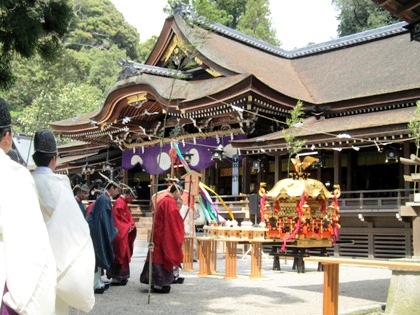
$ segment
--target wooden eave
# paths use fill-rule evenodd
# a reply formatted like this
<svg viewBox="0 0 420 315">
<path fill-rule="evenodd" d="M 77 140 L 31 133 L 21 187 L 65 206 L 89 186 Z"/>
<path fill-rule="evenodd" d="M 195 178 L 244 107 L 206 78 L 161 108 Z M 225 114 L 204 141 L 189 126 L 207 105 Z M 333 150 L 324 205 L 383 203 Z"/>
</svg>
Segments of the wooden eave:
<svg viewBox="0 0 420 315">
<path fill-rule="evenodd" d="M 420 0 L 372 0 L 382 8 L 386 10 L 395 16 L 409 23 L 416 22 L 420 20 Z"/>
<path fill-rule="evenodd" d="M 410 132 L 407 126 L 408 122 L 413 119 L 415 107 L 402 107 L 397 109 L 349 116 L 345 116 L 318 120 L 313 116 L 305 120 L 302 127 L 293 129 L 293 133 L 295 137 L 306 141 L 304 149 L 309 149 L 313 146 L 314 150 L 323 149 L 327 149 L 331 150 L 334 148 L 351 149 L 353 146 L 364 147 L 382 146 L 389 143 L 397 143 L 409 140 Z M 285 130 L 259 137 L 233 141 L 232 146 L 241 150 L 241 154 L 283 154 L 287 153 L 287 148 L 285 138 Z M 349 135 L 350 138 L 344 137 L 339 135 Z"/>
<path fill-rule="evenodd" d="M 132 142 L 140 143 L 150 141 L 162 132 L 163 128 L 170 128 L 176 125 L 193 125 L 201 132 L 209 128 L 241 128 L 245 128 L 244 124 L 249 127 L 249 119 L 256 122 L 258 118 L 252 113 L 256 112 L 283 120 L 294 104 L 291 99 L 270 89 L 252 75 L 246 74 L 195 81 L 175 80 L 148 74 L 142 74 L 137 77 L 132 77 L 117 83 L 107 97 L 104 107 L 98 112 L 80 117 L 80 120 L 72 119 L 51 124 L 54 130 L 64 137 L 69 137 L 75 140 L 104 144 L 117 141 L 122 149 Z M 233 106 L 240 107 L 248 110 L 247 114 L 240 114 Z M 170 88 L 173 98 L 168 92 Z"/>
<path fill-rule="evenodd" d="M 388 94 L 375 95 L 367 97 L 344 100 L 339 102 L 327 103 L 316 105 L 306 105 L 304 109 L 308 112 L 322 112 L 327 116 L 347 115 L 349 113 L 363 113 L 373 111 L 377 111 L 387 106 L 391 107 L 395 107 L 395 104 L 404 103 L 411 103 L 420 99 L 420 88 L 416 88 L 409 90 L 404 90 Z"/>
<path fill-rule="evenodd" d="M 107 149 L 106 148 L 106 146 L 79 141 L 75 141 L 70 143 L 61 145 L 58 146 L 58 153 L 60 158 L 63 158 L 68 156 L 81 155 L 93 153 L 97 153 L 101 150 Z"/>
</svg>

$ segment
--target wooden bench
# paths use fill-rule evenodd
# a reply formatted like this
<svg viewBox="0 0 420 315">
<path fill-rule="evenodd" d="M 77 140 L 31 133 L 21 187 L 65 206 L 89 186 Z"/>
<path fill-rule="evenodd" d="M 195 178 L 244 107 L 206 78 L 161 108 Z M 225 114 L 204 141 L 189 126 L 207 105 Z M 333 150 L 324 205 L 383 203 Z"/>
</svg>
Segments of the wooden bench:
<svg viewBox="0 0 420 315">
<path fill-rule="evenodd" d="M 322 264 L 324 268 L 323 300 L 323 315 L 337 315 L 338 313 L 339 280 L 339 264 L 352 265 L 386 267 L 392 268 L 413 269 L 420 270 L 420 263 L 403 262 L 396 260 L 391 261 L 379 260 L 356 259 L 346 258 L 324 257 L 309 256 L 304 258 L 304 261 L 317 262 Z"/>
</svg>

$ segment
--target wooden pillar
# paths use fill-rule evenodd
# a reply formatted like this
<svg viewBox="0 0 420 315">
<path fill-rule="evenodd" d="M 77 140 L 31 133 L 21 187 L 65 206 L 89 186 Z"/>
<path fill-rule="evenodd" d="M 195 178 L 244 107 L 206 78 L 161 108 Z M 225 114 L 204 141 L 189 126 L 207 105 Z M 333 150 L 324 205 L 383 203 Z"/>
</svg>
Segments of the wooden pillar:
<svg viewBox="0 0 420 315">
<path fill-rule="evenodd" d="M 210 187 L 216 185 L 216 170 L 217 172 L 216 166 L 217 168 L 216 163 L 214 165 L 208 168 L 207 177 L 207 182 Z"/>
<path fill-rule="evenodd" d="M 277 156 L 277 154 L 274 159 L 275 167 L 274 182 L 273 184 L 277 183 L 280 179 L 281 175 L 281 165 L 282 161 L 281 156 Z"/>
<path fill-rule="evenodd" d="M 186 236 L 184 237 L 183 250 L 184 257 L 183 262 L 183 270 L 188 271 L 189 271 L 193 270 L 193 251 L 194 237 L 192 236 Z"/>
<path fill-rule="evenodd" d="M 403 147 L 403 152 L 402 156 L 406 158 L 409 158 L 410 156 L 410 145 L 408 142 L 404 142 Z M 403 175 L 410 175 L 410 165 L 404 164 L 403 165 Z M 404 181 L 404 189 L 410 189 L 410 182 Z M 404 177 L 402 176 L 401 176 L 402 178 Z"/>
<path fill-rule="evenodd" d="M 252 245 L 251 252 L 251 271 L 250 278 L 261 278 L 262 276 L 262 243 L 260 242 L 251 242 L 251 247 Z"/>
<path fill-rule="evenodd" d="M 208 171 L 207 169 L 203 169 L 202 171 L 201 169 L 201 180 L 204 184 L 208 185 Z"/>
<path fill-rule="evenodd" d="M 237 248 L 238 241 L 233 241 L 227 240 L 226 243 L 226 250 L 225 255 L 226 253 L 225 262 L 225 279 L 232 279 L 237 278 Z"/>
<path fill-rule="evenodd" d="M 323 315 L 338 315 L 338 307 L 339 285 L 339 264 L 324 264 L 324 276 L 323 299 Z"/>
<path fill-rule="evenodd" d="M 211 259 L 211 239 L 204 239 L 200 238 L 202 239 L 198 239 L 198 243 L 197 250 L 198 248 L 199 266 L 199 270 L 198 275 L 201 276 L 206 276 L 211 275 L 210 263 Z"/>
<path fill-rule="evenodd" d="M 127 185 L 128 185 L 128 170 L 124 169 L 121 168 L 123 179 L 123 183 Z"/>
<path fill-rule="evenodd" d="M 420 216 L 419 218 L 420 213 L 418 211 L 417 213 L 417 217 L 414 217 L 413 220 L 412 224 L 413 226 L 413 252 L 414 250 L 413 255 L 415 257 L 420 257 Z"/>
<path fill-rule="evenodd" d="M 334 180 L 333 184 L 340 184 L 341 180 L 341 155 L 339 151 L 334 151 L 333 160 L 334 158 Z"/>
<path fill-rule="evenodd" d="M 347 168 L 347 178 L 346 189 L 344 189 L 348 191 L 352 190 L 353 180 L 353 165 L 356 165 L 357 160 L 356 151 L 352 150 L 349 153 L 348 151 Z"/>
<path fill-rule="evenodd" d="M 152 200 L 153 194 L 157 192 L 158 191 L 158 187 L 154 187 L 154 185 L 158 184 L 158 177 L 155 175 L 150 175 L 150 184 L 152 185 L 150 191 L 150 195 L 149 199 Z"/>
<path fill-rule="evenodd" d="M 235 153 L 232 157 L 232 190 L 231 194 L 234 195 L 239 195 L 239 156 L 236 154 Z"/>
<path fill-rule="evenodd" d="M 213 239 L 213 240 L 210 241 L 210 255 L 209 264 L 210 272 L 211 274 L 215 274 L 216 272 L 217 252 L 217 241 Z"/>
<path fill-rule="evenodd" d="M 244 157 L 242 160 L 242 192 L 246 194 L 249 194 L 250 192 L 250 171 L 248 166 L 249 162 L 249 157 Z"/>
<path fill-rule="evenodd" d="M 316 171 L 317 173 L 316 178 L 317 180 L 322 182 L 323 181 L 322 178 L 322 167 L 317 167 Z"/>
<path fill-rule="evenodd" d="M 368 225 L 368 257 L 369 259 L 373 259 L 374 257 L 374 241 L 373 222 L 373 217 L 372 220 L 367 221 L 366 217 L 365 219 L 365 223 L 366 221 Z"/>
</svg>

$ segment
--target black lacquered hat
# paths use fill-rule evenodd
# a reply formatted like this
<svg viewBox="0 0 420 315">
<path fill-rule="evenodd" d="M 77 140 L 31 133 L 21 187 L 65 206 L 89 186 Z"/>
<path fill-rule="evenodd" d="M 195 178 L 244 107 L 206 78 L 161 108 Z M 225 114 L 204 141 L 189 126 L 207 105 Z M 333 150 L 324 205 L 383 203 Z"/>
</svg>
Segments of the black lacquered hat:
<svg viewBox="0 0 420 315">
<path fill-rule="evenodd" d="M 47 129 L 40 129 L 35 133 L 34 140 L 34 148 L 35 152 L 38 152 L 46 154 L 56 154 L 57 152 L 57 144 L 56 139 L 54 135 L 51 130 Z"/>
</svg>

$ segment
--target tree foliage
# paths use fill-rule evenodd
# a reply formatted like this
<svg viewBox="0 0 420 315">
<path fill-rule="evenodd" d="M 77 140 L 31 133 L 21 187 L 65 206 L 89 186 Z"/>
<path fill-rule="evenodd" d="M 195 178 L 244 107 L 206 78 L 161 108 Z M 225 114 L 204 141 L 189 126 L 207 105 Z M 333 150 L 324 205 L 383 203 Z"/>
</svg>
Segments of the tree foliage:
<svg viewBox="0 0 420 315">
<path fill-rule="evenodd" d="M 71 0 L 72 6 L 74 11 L 75 17 L 72 21 L 69 32 L 65 39 L 66 47 L 76 50 L 87 49 L 93 47 L 108 50 L 114 45 L 123 50 L 125 50 L 130 59 L 134 60 L 138 59 L 139 41 L 140 36 L 135 28 L 126 22 L 123 16 L 109 0 Z"/>
<path fill-rule="evenodd" d="M 246 6 L 245 14 L 239 19 L 237 29 L 242 32 L 246 34 L 262 40 L 266 42 L 270 43 L 274 45 L 279 45 L 280 43 L 276 36 L 276 30 L 272 27 L 270 17 L 271 13 L 269 7 L 269 0 L 248 0 Z"/>
<path fill-rule="evenodd" d="M 158 37 L 154 35 L 152 37 L 141 43 L 140 42 L 139 49 L 139 55 L 138 60 L 143 63 L 146 61 L 151 52 L 157 41 Z"/>
<path fill-rule="evenodd" d="M 84 113 L 90 112 L 99 108 L 102 104 L 101 97 L 101 91 L 93 85 L 70 83 L 65 85 L 58 84 L 36 96 L 31 105 L 19 116 L 17 120 L 22 132 L 30 134 L 39 129 L 49 127 L 49 123 L 70 118 L 77 117 Z"/>
<path fill-rule="evenodd" d="M 370 0 L 332 0 L 333 3 L 339 13 L 337 18 L 339 21 L 338 30 L 338 35 L 341 37 L 359 32 L 376 28 L 398 22 L 397 18 L 393 16 L 387 11 L 383 10 L 381 7 Z"/>
<path fill-rule="evenodd" d="M 298 139 L 296 135 L 296 131 L 300 128 L 303 122 L 304 111 L 303 108 L 303 101 L 298 101 L 295 107 L 291 110 L 289 112 L 290 115 L 286 118 L 286 122 L 287 128 L 282 130 L 286 144 L 287 149 L 289 153 L 289 162 L 292 156 L 300 152 L 305 144 L 306 144 L 306 140 L 302 139 Z"/>
<path fill-rule="evenodd" d="M 170 14 L 177 14 L 180 7 L 185 12 L 189 12 L 192 16 L 197 18 L 204 17 L 209 21 L 215 23 L 219 23 L 237 30 L 254 37 L 275 45 L 281 44 L 276 37 L 275 29 L 272 27 L 270 17 L 271 13 L 269 7 L 269 0 L 226 0 L 222 1 L 212 0 L 168 0 L 168 5 L 164 11 Z"/>
<path fill-rule="evenodd" d="M 89 45 L 76 46 L 68 45 L 61 50 L 60 58 L 53 60 L 45 60 L 40 55 L 36 54 L 29 59 L 17 56 L 11 59 L 11 66 L 16 79 L 14 84 L 4 91 L 2 97 L 7 100 L 11 110 L 14 128 L 20 131 L 31 134 L 38 128 L 47 127 L 49 122 L 74 117 L 100 108 L 109 90 L 115 83 L 121 68 L 117 61 L 121 59 L 127 59 L 127 52 L 134 47 L 126 37 L 122 37 L 121 42 L 108 41 L 106 48 L 103 41 L 91 41 Z M 113 20 L 114 16 L 120 14 L 108 0 L 82 1 L 89 9 L 84 9 L 85 18 L 91 22 L 86 22 L 85 26 L 94 21 L 86 17 L 101 12 L 106 16 L 101 16 L 101 20 L 110 21 L 108 25 L 110 32 L 106 37 L 111 38 L 114 33 L 123 34 L 125 29 L 121 20 Z M 66 42 L 75 42 L 79 39 L 74 38 L 72 34 L 67 34 L 65 38 Z M 132 43 L 139 43 L 139 36 L 136 31 L 133 35 L 138 37 Z M 110 5 L 106 12 L 102 9 L 104 3 Z M 92 26 L 91 34 L 97 33 L 96 29 Z M 100 22 L 101 32 L 106 28 Z M 91 3 L 98 3 L 96 7 Z M 127 42 L 129 46 L 123 46 Z"/>
<path fill-rule="evenodd" d="M 4 89 L 10 87 L 14 79 L 11 64 L 13 57 L 15 53 L 25 58 L 29 58 L 33 56 L 37 53 L 46 60 L 53 60 L 59 55 L 61 44 L 61 39 L 66 32 L 72 15 L 72 11 L 65 0 L 16 0 L 12 1 L 2 0 L 0 3 L 0 47 L 1 51 L 0 62 L 0 88 Z"/>
</svg>

